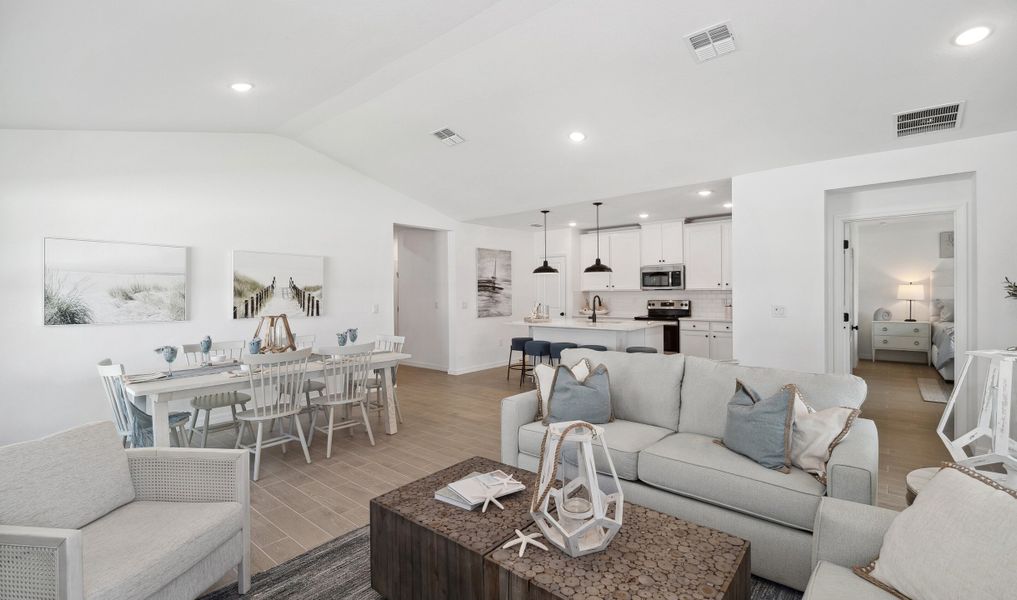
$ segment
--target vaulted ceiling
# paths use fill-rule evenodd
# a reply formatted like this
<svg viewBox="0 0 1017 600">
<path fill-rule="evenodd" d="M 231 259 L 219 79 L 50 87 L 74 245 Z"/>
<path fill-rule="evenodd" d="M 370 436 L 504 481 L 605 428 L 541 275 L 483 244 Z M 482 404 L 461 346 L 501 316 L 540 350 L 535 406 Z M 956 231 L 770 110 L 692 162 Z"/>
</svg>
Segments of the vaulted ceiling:
<svg viewBox="0 0 1017 600">
<path fill-rule="evenodd" d="M 763 169 L 1017 129 L 1017 68 L 1017 3 L 1010 0 L 782 0 L 776 3 L 753 0 L 361 0 L 346 1 L 188 0 L 145 2 L 50 0 L 0 0 L 0 128 L 271 132 L 289 136 L 454 217 L 469 220 L 694 184 Z M 958 100 L 967 101 L 962 126 L 955 130 L 897 139 L 893 113 Z M 684 36 L 720 22 L 729 23 L 739 49 L 715 60 L 697 63 Z M 990 25 L 994 33 L 981 44 L 963 48 L 950 42 L 958 32 L 975 25 Z M 449 126 L 468 141 L 445 147 L 429 133 Z M 251 81 L 256 89 L 242 97 L 227 87 L 235 81 Z M 579 130 L 588 136 L 581 145 L 569 141 L 568 133 Z"/>
</svg>

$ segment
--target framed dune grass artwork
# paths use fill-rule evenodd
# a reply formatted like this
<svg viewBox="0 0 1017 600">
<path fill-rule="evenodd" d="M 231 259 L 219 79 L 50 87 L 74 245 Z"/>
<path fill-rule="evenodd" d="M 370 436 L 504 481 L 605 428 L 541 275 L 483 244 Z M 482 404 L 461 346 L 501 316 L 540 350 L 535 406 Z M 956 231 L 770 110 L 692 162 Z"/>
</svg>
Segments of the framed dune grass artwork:
<svg viewBox="0 0 1017 600">
<path fill-rule="evenodd" d="M 506 316 L 512 316 L 512 274 L 511 251 L 504 250 L 477 248 L 477 318 L 484 318 Z"/>
<path fill-rule="evenodd" d="M 233 319 L 254 318 L 262 316 L 285 314 L 289 317 L 321 317 L 324 283 L 324 257 L 253 251 L 233 251 Z"/>
<path fill-rule="evenodd" d="M 44 288 L 43 301 L 44 325 L 73 325 L 168 322 L 187 320 L 187 247 L 134 243 L 54 238 L 45 238 L 44 243 Z"/>
</svg>

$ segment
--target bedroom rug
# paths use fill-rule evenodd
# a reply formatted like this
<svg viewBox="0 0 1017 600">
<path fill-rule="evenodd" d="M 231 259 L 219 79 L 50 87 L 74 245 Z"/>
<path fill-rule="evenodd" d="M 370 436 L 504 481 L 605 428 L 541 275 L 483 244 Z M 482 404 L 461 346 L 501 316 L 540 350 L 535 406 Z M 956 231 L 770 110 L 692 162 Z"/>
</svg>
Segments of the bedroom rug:
<svg viewBox="0 0 1017 600">
<path fill-rule="evenodd" d="M 947 384 L 937 379 L 918 377 L 917 383 L 923 400 L 927 402 L 941 403 L 944 404 L 948 402 L 949 397 L 952 392 L 952 385 Z"/>
<path fill-rule="evenodd" d="M 378 600 L 382 598 L 370 586 L 370 527 L 365 526 L 327 543 L 268 570 L 254 575 L 250 592 L 244 596 L 238 595 L 236 583 L 201 597 L 201 600 L 340 600 Z M 753 577 L 752 600 L 800 600 L 803 594 L 771 582 Z"/>
</svg>

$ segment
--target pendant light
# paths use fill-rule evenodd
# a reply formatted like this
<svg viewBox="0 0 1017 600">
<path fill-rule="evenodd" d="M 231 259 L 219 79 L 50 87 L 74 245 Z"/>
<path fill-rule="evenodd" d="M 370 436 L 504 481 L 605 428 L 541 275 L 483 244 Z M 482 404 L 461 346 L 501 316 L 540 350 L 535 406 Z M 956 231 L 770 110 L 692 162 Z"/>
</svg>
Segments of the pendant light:
<svg viewBox="0 0 1017 600">
<path fill-rule="evenodd" d="M 544 257 L 543 264 L 535 269 L 532 273 L 536 274 L 557 274 L 558 270 L 548 265 L 547 257 L 547 214 L 551 211 L 547 210 L 542 210 L 544 221 L 543 227 L 544 231 Z"/>
<path fill-rule="evenodd" d="M 589 273 L 603 273 L 612 272 L 612 269 L 608 266 L 602 263 L 599 254 L 599 207 L 604 203 L 600 202 L 594 202 L 593 204 L 596 208 L 597 255 L 597 257 L 594 264 L 585 268 L 584 272 Z"/>
</svg>

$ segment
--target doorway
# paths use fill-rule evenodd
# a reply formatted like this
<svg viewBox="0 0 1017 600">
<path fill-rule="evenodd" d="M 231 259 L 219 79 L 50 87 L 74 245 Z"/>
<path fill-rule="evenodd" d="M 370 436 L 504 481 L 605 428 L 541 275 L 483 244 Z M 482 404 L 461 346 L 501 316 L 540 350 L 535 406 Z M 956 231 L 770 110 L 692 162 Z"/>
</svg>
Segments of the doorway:
<svg viewBox="0 0 1017 600">
<path fill-rule="evenodd" d="M 394 328 L 396 335 L 406 337 L 404 350 L 413 357 L 403 364 L 430 369 L 449 371 L 449 286 L 448 269 L 449 231 L 395 225 L 393 234 L 394 258 L 393 280 L 394 292 Z"/>
</svg>

